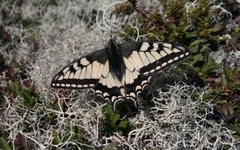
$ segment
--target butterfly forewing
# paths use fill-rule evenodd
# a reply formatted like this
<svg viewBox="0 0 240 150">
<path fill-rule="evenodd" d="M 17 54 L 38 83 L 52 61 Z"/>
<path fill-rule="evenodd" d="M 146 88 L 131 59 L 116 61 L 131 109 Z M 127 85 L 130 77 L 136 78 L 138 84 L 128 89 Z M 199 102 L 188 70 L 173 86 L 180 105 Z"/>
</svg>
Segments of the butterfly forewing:
<svg viewBox="0 0 240 150">
<path fill-rule="evenodd" d="M 161 42 L 136 42 L 136 49 L 131 52 L 133 53 L 125 55 L 124 55 L 124 48 L 126 52 L 127 48 L 128 50 L 127 46 L 123 45 L 122 47 L 123 51 L 123 55 L 125 56 L 125 59 L 126 67 L 131 70 L 128 66 L 133 66 L 138 70 L 140 74 L 148 76 L 155 74 L 167 67 L 185 58 L 190 55 L 189 51 L 185 47 L 178 44 L 173 43 Z"/>
<path fill-rule="evenodd" d="M 52 87 L 63 88 L 75 88 L 79 89 L 84 88 L 91 88 L 95 86 L 98 82 L 103 72 L 107 72 L 105 68 L 108 68 L 109 66 L 105 53 L 106 49 L 98 51 L 89 54 L 77 60 L 76 60 L 64 68 L 58 73 L 55 76 L 52 81 L 51 85 Z"/>
</svg>

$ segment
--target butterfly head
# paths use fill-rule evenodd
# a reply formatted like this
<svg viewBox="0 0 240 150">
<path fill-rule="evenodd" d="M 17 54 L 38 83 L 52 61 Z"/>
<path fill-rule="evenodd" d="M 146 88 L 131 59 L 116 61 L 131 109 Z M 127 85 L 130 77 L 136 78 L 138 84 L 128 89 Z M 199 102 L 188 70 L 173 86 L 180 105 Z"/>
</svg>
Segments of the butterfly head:
<svg viewBox="0 0 240 150">
<path fill-rule="evenodd" d="M 114 39 L 110 39 L 108 43 L 108 52 L 112 52 L 110 51 L 115 50 L 119 49 L 119 47 L 117 43 L 116 43 Z"/>
</svg>

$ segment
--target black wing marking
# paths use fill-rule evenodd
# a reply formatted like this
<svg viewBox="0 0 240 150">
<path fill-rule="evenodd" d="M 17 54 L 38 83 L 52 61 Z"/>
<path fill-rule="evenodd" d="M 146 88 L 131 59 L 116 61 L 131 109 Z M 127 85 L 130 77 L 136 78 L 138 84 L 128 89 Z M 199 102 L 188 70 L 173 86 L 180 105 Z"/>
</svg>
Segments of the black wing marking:
<svg viewBox="0 0 240 150">
<path fill-rule="evenodd" d="M 90 88 L 95 86 L 98 82 L 102 74 L 107 72 L 108 63 L 105 49 L 98 51 L 89 54 L 77 60 L 76 60 L 67 66 L 63 68 L 60 72 L 56 74 L 52 81 L 51 85 L 52 87 L 63 88 L 79 89 L 86 88 Z"/>
</svg>

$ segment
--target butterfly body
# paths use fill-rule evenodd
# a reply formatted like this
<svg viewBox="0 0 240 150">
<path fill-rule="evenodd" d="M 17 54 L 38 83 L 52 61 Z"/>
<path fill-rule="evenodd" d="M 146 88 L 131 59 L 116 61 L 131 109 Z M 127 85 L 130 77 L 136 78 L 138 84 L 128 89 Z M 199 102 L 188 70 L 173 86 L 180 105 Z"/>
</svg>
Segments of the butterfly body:
<svg viewBox="0 0 240 150">
<path fill-rule="evenodd" d="M 120 47 L 112 40 L 110 40 L 109 43 L 109 45 L 107 49 L 107 55 L 109 62 L 110 72 L 112 72 L 114 76 L 115 77 L 119 80 L 122 80 L 122 77 L 125 72 L 126 67 L 125 66 L 124 64 L 122 55 Z"/>
<path fill-rule="evenodd" d="M 100 96 L 104 99 L 110 101 L 115 111 L 117 103 L 128 100 L 132 100 L 137 107 L 136 97 L 144 88 L 148 84 L 151 77 L 155 74 L 159 72 L 168 66 L 181 60 L 185 58 L 190 55 L 189 51 L 185 47 L 178 44 L 156 41 L 137 42 L 133 42 L 122 44 L 116 44 L 114 40 L 110 40 L 107 48 L 91 53 L 73 62 L 64 68 L 58 73 L 56 74 L 51 83 L 52 87 L 63 88 L 81 89 L 86 88 L 90 88 L 94 89 L 95 93 Z"/>
</svg>

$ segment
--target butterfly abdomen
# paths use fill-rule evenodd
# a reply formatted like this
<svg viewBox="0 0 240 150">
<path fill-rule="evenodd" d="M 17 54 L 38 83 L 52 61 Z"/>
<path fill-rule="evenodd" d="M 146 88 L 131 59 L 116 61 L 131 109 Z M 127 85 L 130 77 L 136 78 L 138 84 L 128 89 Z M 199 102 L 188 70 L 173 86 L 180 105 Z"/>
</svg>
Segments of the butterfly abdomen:
<svg viewBox="0 0 240 150">
<path fill-rule="evenodd" d="M 123 77 L 124 73 L 125 75 L 126 66 L 125 66 L 119 45 L 118 45 L 112 40 L 110 40 L 109 43 L 107 51 L 107 54 L 109 61 L 110 72 L 117 77 L 118 80 L 121 81 Z"/>
</svg>

